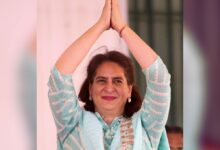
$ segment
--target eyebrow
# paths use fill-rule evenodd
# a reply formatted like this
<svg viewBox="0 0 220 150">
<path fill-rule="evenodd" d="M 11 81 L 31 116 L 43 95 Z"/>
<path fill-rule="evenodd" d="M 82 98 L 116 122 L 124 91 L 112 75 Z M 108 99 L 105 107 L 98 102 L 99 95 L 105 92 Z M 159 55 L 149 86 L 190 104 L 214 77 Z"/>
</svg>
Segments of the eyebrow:
<svg viewBox="0 0 220 150">
<path fill-rule="evenodd" d="M 107 80 L 109 78 L 107 77 L 102 76 L 98 76 L 94 79 L 96 80 L 101 79 Z M 114 80 L 116 79 L 117 80 L 123 80 L 123 78 L 121 77 L 112 77 L 113 81 Z"/>
</svg>

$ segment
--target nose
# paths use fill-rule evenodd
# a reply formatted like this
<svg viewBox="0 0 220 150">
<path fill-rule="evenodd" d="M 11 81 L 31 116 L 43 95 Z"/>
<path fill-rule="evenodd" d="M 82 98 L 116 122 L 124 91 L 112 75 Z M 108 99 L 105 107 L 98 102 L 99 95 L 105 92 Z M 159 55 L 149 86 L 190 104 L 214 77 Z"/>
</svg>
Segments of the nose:
<svg viewBox="0 0 220 150">
<path fill-rule="evenodd" d="M 112 82 L 107 82 L 105 88 L 104 88 L 106 92 L 110 93 L 114 91 L 114 84 L 113 86 Z"/>
</svg>

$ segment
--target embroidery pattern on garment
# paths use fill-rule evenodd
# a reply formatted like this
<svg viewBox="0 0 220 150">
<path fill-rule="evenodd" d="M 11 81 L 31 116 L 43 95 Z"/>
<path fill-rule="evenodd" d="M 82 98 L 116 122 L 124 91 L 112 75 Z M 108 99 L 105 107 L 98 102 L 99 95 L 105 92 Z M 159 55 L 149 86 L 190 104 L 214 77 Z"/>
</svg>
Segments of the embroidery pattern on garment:
<svg viewBox="0 0 220 150">
<path fill-rule="evenodd" d="M 132 119 L 130 118 L 126 118 L 125 120 L 125 117 L 122 121 L 120 126 L 121 140 L 122 148 L 121 146 L 120 150 L 132 150 L 134 142 L 134 131 L 132 125 Z"/>
<path fill-rule="evenodd" d="M 104 135 L 103 134 L 104 138 L 103 136 L 104 140 L 104 144 L 105 150 L 110 150 L 111 148 L 111 144 L 115 135 L 115 134 L 117 130 L 120 126 L 121 121 L 125 118 L 123 116 L 119 116 L 114 119 L 110 125 L 109 125 L 103 120 L 104 116 L 103 118 L 98 112 L 95 112 L 95 113 L 97 117 L 101 123 L 103 127 L 103 131 Z"/>
<path fill-rule="evenodd" d="M 105 144 L 104 142 L 105 146 L 105 149 L 109 149 L 107 148 L 110 147 L 115 134 L 118 127 L 120 123 L 120 120 L 122 119 L 117 119 L 116 121 L 115 119 L 111 125 L 108 125 L 104 123 L 103 127 L 104 135 L 104 136 L 105 141 L 104 139 Z"/>
</svg>

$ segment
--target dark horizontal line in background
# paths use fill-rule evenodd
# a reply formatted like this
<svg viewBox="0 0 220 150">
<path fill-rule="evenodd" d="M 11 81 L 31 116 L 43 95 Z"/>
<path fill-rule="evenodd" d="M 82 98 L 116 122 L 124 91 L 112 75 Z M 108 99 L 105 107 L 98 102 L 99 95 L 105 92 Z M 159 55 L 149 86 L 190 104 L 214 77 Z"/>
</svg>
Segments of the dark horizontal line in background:
<svg viewBox="0 0 220 150">
<path fill-rule="evenodd" d="M 170 15 L 175 16 L 182 17 L 182 12 L 164 12 L 152 11 L 152 14 L 158 16 L 156 15 L 161 16 L 166 16 Z M 139 15 L 148 16 L 151 14 L 149 12 L 145 11 L 131 11 L 130 9 L 129 14 L 130 15 Z"/>
<path fill-rule="evenodd" d="M 151 18 L 153 20 L 151 20 L 151 21 L 156 22 L 167 22 L 168 20 L 166 17 L 166 16 L 163 18 L 155 17 Z M 135 20 L 138 21 L 136 20 L 140 21 L 146 21 L 146 22 L 150 21 L 150 20 L 150 18 L 146 17 L 147 16 L 143 17 L 138 17 L 139 18 Z M 182 23 L 183 19 L 182 21 L 182 18 L 178 18 L 172 17 L 172 22 L 173 22 L 177 23 L 175 22 Z M 129 16 L 129 20 L 131 21 L 135 21 L 134 20 L 133 18 L 137 18 L 134 16 Z"/>
</svg>

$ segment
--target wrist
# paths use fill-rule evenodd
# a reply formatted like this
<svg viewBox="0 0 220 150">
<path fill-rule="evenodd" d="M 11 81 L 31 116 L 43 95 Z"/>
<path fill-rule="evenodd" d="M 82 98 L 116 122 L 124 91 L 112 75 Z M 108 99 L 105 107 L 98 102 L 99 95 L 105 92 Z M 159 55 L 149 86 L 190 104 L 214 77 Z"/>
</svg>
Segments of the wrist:
<svg viewBox="0 0 220 150">
<path fill-rule="evenodd" d="M 95 25 L 101 32 L 105 32 L 103 31 L 107 30 L 105 25 L 102 21 L 98 21 Z"/>
<path fill-rule="evenodd" d="M 125 25 L 120 28 L 119 33 L 120 37 L 122 37 L 122 35 L 125 29 L 128 27 L 126 23 Z"/>
</svg>

